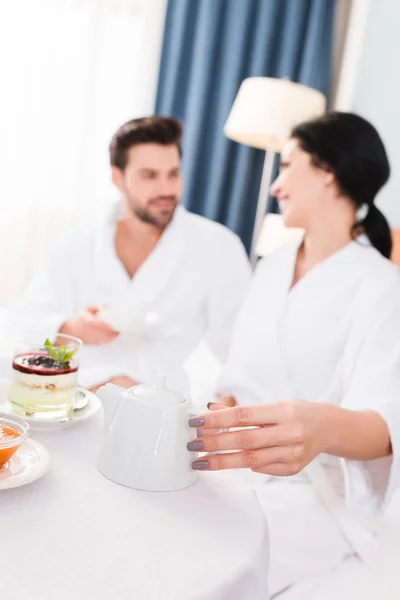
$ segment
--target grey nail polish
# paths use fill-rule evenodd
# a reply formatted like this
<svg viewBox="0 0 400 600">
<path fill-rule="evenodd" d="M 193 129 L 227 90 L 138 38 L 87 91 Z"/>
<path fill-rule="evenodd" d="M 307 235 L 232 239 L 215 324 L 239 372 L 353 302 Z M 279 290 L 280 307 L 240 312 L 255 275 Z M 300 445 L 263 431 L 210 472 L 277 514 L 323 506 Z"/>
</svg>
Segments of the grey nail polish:
<svg viewBox="0 0 400 600">
<path fill-rule="evenodd" d="M 192 427 L 200 427 L 205 425 L 205 418 L 201 417 L 194 417 L 196 418 L 191 418 L 189 421 L 189 426 Z"/>
<path fill-rule="evenodd" d="M 192 469 L 195 470 L 207 470 L 209 467 L 209 462 L 206 460 L 197 460 L 199 461 L 194 461 L 192 464 Z"/>
<path fill-rule="evenodd" d="M 199 440 L 195 440 L 197 441 L 192 441 L 187 444 L 187 449 L 190 451 L 202 451 L 204 447 L 203 444 L 203 442 Z"/>
</svg>

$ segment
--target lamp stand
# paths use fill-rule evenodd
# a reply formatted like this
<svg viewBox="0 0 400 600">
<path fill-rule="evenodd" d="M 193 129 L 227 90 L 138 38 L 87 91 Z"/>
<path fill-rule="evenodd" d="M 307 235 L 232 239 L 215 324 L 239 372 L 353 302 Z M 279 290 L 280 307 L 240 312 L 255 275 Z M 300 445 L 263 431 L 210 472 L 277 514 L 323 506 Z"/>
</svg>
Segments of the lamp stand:
<svg viewBox="0 0 400 600">
<path fill-rule="evenodd" d="M 266 211 L 271 180 L 274 162 L 275 152 L 271 150 L 272 151 L 266 151 L 258 200 L 254 227 L 252 240 L 250 257 L 253 268 L 255 267 L 257 260 L 256 247 L 261 231 Z"/>
</svg>

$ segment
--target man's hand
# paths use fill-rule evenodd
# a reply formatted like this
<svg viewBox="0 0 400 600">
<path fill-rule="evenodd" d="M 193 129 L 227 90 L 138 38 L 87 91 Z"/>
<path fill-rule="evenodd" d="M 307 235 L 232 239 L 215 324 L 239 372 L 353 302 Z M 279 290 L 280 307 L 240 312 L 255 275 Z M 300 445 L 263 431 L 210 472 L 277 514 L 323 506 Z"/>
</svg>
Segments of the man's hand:
<svg viewBox="0 0 400 600">
<path fill-rule="evenodd" d="M 100 345 L 109 343 L 118 337 L 119 333 L 115 331 L 107 324 L 99 320 L 97 316 L 99 309 L 99 307 L 91 306 L 63 324 L 59 331 L 60 334 L 66 334 L 74 336 L 82 340 L 83 343 L 87 345 Z"/>
</svg>

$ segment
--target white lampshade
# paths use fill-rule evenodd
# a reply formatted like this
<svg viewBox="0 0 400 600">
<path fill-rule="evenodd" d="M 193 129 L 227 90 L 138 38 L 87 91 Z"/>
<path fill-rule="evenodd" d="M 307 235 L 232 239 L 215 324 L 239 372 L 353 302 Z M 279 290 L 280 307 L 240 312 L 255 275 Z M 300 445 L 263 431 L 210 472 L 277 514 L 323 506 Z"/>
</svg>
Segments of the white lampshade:
<svg viewBox="0 0 400 600">
<path fill-rule="evenodd" d="M 254 147 L 280 152 L 283 146 L 289 137 L 293 127 L 302 122 L 319 116 L 325 112 L 326 102 L 325 96 L 321 92 L 303 85 L 284 79 L 277 79 L 265 77 L 252 77 L 244 80 L 241 85 L 224 128 L 225 135 L 232 140 Z"/>
<path fill-rule="evenodd" d="M 265 216 L 262 225 L 260 234 L 255 247 L 255 254 L 257 257 L 261 257 L 265 256 L 284 244 L 298 242 L 299 244 L 304 235 L 304 230 L 299 228 L 288 228 L 284 225 L 282 215 L 270 213 Z"/>
</svg>

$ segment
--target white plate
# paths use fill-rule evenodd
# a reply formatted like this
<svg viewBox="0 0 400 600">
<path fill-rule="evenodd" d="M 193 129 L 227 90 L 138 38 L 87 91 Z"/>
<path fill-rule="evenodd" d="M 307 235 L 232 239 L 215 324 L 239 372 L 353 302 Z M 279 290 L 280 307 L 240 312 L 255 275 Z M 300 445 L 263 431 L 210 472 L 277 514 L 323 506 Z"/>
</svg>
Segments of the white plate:
<svg viewBox="0 0 400 600">
<path fill-rule="evenodd" d="M 94 416 L 100 409 L 102 404 L 99 398 L 91 392 L 82 388 L 78 388 L 78 391 L 86 395 L 88 399 L 88 404 L 83 408 L 74 412 L 72 418 L 46 418 L 37 416 L 33 417 L 23 416 L 24 420 L 28 422 L 32 430 L 56 430 L 63 429 L 74 426 L 79 422 L 86 420 Z M 0 389 L 0 411 L 21 416 L 8 401 L 8 382 L 1 382 Z"/>
<path fill-rule="evenodd" d="M 28 437 L 21 445 L 18 450 L 8 462 L 6 466 L 0 469 L 0 490 L 8 489 L 24 485 L 32 482 L 38 479 L 45 474 L 50 460 L 49 452 L 39 443 Z"/>
</svg>

